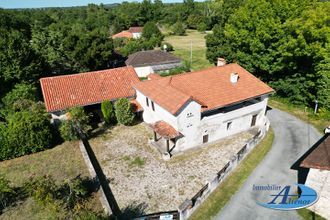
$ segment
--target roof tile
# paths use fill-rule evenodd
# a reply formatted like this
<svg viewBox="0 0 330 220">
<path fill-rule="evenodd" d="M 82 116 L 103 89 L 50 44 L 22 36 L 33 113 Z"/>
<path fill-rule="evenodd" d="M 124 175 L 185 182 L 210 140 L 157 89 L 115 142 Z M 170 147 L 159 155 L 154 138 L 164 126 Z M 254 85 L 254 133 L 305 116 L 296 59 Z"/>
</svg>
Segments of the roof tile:
<svg viewBox="0 0 330 220">
<path fill-rule="evenodd" d="M 214 67 L 203 70 L 167 77 L 140 82 L 133 86 L 142 93 L 173 114 L 176 114 L 187 101 L 191 99 L 202 105 L 202 111 L 204 111 L 229 105 L 241 101 L 269 93 L 274 92 L 274 90 L 237 64 L 235 63 L 219 67 Z M 230 83 L 230 77 L 232 73 L 238 73 L 239 77 L 238 83 Z"/>
<path fill-rule="evenodd" d="M 112 100 L 124 97 L 132 97 L 136 94 L 131 84 L 139 82 L 139 79 L 133 67 L 122 67 L 120 68 L 110 69 L 98 71 L 76 74 L 42 78 L 40 80 L 42 90 L 46 108 L 48 112 L 52 112 L 66 109 L 72 107 L 89 105 L 99 103 L 105 100 Z"/>
</svg>

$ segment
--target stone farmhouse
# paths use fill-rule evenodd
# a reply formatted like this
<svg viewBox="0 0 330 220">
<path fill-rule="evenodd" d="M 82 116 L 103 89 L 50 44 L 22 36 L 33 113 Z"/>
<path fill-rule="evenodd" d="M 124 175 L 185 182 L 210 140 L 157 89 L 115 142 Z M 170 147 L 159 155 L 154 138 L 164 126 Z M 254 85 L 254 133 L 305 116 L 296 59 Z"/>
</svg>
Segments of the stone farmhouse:
<svg viewBox="0 0 330 220">
<path fill-rule="evenodd" d="M 149 50 L 145 51 L 142 51 L 129 55 L 128 59 L 124 62 L 128 66 L 133 66 L 136 72 L 139 77 L 145 77 L 152 73 L 157 73 L 166 72 L 182 65 L 182 60 L 178 57 L 177 57 L 172 54 L 171 53 L 160 50 Z"/>
<path fill-rule="evenodd" d="M 130 99 L 135 112 L 142 116 L 144 122 L 148 124 L 155 134 L 152 143 L 165 154 L 170 154 L 183 151 L 204 144 L 209 143 L 234 134 L 251 129 L 268 129 L 269 124 L 266 114 L 268 96 L 275 91 L 236 63 L 226 64 L 224 60 L 219 60 L 218 66 L 194 72 L 180 74 L 174 76 L 162 77 L 157 74 L 149 74 L 148 80 L 140 81 L 135 69 L 131 66 L 105 70 L 76 74 L 42 78 L 40 81 L 46 109 L 52 116 L 52 120 L 66 120 L 65 109 L 76 106 L 83 106 L 87 110 L 95 112 L 99 115 L 98 119 L 102 121 L 102 115 L 100 111 L 100 103 L 106 100 L 114 101 L 124 97 Z"/>
<path fill-rule="evenodd" d="M 136 99 L 143 109 L 143 120 L 150 125 L 154 132 L 154 137 L 153 144 L 164 151 L 173 153 L 183 151 L 206 143 L 213 142 L 225 137 L 254 128 L 268 127 L 269 123 L 266 114 L 268 96 L 275 91 L 236 63 L 225 65 L 225 62 L 219 62 L 219 66 L 214 67 L 203 70 L 166 77 L 151 75 L 149 80 L 133 84 L 136 91 Z"/>
<path fill-rule="evenodd" d="M 125 38 L 132 39 L 130 38 L 137 39 L 141 38 L 143 29 L 143 27 L 130 27 L 129 29 L 118 33 L 112 36 L 113 39 L 118 38 Z"/>
</svg>

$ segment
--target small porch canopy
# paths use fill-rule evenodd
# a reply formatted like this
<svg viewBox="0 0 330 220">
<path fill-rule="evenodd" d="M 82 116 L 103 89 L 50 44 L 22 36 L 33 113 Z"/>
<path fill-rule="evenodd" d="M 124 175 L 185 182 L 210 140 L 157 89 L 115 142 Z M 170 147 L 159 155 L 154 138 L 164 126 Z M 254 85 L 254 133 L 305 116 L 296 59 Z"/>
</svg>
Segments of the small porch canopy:
<svg viewBox="0 0 330 220">
<path fill-rule="evenodd" d="M 174 139 L 182 137 L 183 135 L 170 125 L 164 121 L 158 121 L 152 124 L 149 124 L 149 127 L 153 130 L 154 134 L 154 141 L 156 142 L 158 141 L 157 134 L 164 138 L 166 141 L 166 148 L 167 152 L 170 152 L 169 145 L 170 145 L 169 142 L 171 139 Z"/>
</svg>

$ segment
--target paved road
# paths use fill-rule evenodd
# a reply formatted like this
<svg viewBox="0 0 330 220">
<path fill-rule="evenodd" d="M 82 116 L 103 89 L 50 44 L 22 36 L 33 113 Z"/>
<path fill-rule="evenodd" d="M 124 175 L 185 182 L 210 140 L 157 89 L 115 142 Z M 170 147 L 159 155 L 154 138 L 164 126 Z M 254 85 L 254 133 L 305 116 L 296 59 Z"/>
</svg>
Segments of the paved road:
<svg viewBox="0 0 330 220">
<path fill-rule="evenodd" d="M 314 143 L 322 136 L 314 128 L 292 116 L 284 112 L 274 109 L 267 113 L 275 134 L 274 142 L 272 148 L 264 159 L 252 173 L 244 184 L 223 209 L 215 218 L 218 220 L 237 220 L 278 219 L 300 219 L 296 211 L 282 211 L 265 208 L 257 205 L 255 201 L 267 202 L 264 198 L 271 198 L 264 193 L 260 194 L 252 190 L 253 184 L 258 185 L 276 184 L 281 185 L 291 185 L 297 182 L 296 171 L 290 169 L 290 166 Z"/>
</svg>

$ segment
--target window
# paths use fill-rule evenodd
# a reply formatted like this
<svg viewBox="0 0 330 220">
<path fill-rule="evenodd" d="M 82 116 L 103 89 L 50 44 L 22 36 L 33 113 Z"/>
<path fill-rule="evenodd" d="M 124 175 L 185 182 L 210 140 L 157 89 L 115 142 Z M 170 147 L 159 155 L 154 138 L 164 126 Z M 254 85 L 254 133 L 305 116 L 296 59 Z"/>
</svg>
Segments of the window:
<svg viewBox="0 0 330 220">
<path fill-rule="evenodd" d="M 227 130 L 230 130 L 232 126 L 232 122 L 228 122 L 227 125 Z"/>
<path fill-rule="evenodd" d="M 149 100 L 147 96 L 146 99 L 146 104 L 149 108 Z"/>
<path fill-rule="evenodd" d="M 191 113 L 187 113 L 187 118 L 192 117 L 193 117 L 193 114 Z"/>
<path fill-rule="evenodd" d="M 207 143 L 209 138 L 209 135 L 207 134 L 205 135 L 203 135 L 203 143 Z"/>
<path fill-rule="evenodd" d="M 253 115 L 252 118 L 251 123 L 251 127 L 255 126 L 257 117 L 257 113 L 256 115 Z"/>
<path fill-rule="evenodd" d="M 190 122 L 187 126 L 187 128 L 192 127 L 192 124 Z"/>
<path fill-rule="evenodd" d="M 155 102 L 151 101 L 152 110 L 155 111 L 155 108 L 154 103 Z"/>
</svg>

